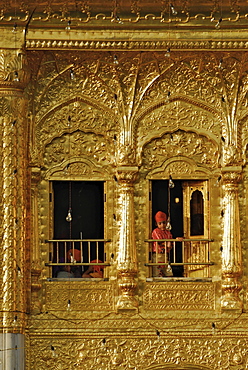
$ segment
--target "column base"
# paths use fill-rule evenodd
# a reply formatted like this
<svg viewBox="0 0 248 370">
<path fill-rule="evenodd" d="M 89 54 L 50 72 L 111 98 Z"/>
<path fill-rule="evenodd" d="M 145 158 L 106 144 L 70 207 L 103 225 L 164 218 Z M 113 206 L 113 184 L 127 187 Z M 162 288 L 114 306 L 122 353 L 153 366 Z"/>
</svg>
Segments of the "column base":
<svg viewBox="0 0 248 370">
<path fill-rule="evenodd" d="M 238 280 L 238 276 L 232 276 L 228 275 L 230 276 L 225 276 L 225 279 L 222 284 L 221 310 L 224 311 L 236 311 L 240 313 L 241 313 L 243 308 L 243 304 L 240 298 L 239 299 L 239 294 L 242 287 Z"/>
<path fill-rule="evenodd" d="M 134 313 L 138 312 L 138 305 L 137 301 L 133 298 L 127 297 L 128 298 L 122 297 L 120 297 L 117 303 L 117 311 L 120 312 L 130 312 Z"/>
<path fill-rule="evenodd" d="M 222 312 L 227 311 L 235 311 L 239 313 L 241 313 L 243 308 L 243 305 L 241 301 L 236 297 L 230 294 L 227 294 L 221 298 L 221 310 Z"/>
</svg>

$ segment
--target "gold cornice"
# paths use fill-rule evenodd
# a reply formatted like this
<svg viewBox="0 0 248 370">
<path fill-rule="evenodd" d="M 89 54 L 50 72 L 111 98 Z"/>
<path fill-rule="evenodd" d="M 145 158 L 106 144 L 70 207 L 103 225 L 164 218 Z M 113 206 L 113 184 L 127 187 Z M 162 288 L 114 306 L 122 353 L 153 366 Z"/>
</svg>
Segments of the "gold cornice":
<svg viewBox="0 0 248 370">
<path fill-rule="evenodd" d="M 248 42 L 245 40 L 190 40 L 180 40 L 176 41 L 156 40 L 121 40 L 103 39 L 99 38 L 99 39 L 74 40 L 64 39 L 51 39 L 31 38 L 26 41 L 25 46 L 27 50 L 96 50 L 104 51 L 117 50 L 123 51 L 134 50 L 147 50 L 166 51 L 170 45 L 171 52 L 178 50 L 191 51 L 191 50 L 198 51 L 214 51 L 218 50 L 225 51 L 248 51 Z"/>
<path fill-rule="evenodd" d="M 70 0 L 65 1 L 59 0 L 46 2 L 30 0 L 29 1 L 17 0 L 14 2 L 6 1 L 1 7 L 1 23 L 8 23 L 13 22 L 24 23 L 28 22 L 32 24 L 51 23 L 61 24 L 69 20 L 77 24 L 86 24 L 103 23 L 115 25 L 125 25 L 141 23 L 174 24 L 197 23 L 206 24 L 210 23 L 214 26 L 221 17 L 222 24 L 236 24 L 247 20 L 247 4 L 245 0 L 226 2 L 221 0 L 217 0 L 210 2 L 203 0 L 196 1 L 192 0 L 177 0 L 174 5 L 174 2 L 162 0 L 156 2 L 149 0 L 140 1 L 134 0 L 119 0 L 103 2 L 96 0 L 77 2 Z"/>
</svg>

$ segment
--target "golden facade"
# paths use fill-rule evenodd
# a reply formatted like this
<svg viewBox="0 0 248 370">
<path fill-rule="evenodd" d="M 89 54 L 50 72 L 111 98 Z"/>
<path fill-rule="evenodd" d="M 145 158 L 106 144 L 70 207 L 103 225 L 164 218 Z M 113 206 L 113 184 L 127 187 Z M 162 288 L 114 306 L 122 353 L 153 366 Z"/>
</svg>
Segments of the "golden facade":
<svg viewBox="0 0 248 370">
<path fill-rule="evenodd" d="M 248 172 L 246 166 L 248 134 L 247 121 L 248 114 L 247 5 L 244 0 L 230 2 L 181 0 L 141 1 L 94 1 L 10 2 L 1 2 L 0 78 L 1 172 L 1 307 L 2 325 L 0 369 L 32 370 L 55 369 L 117 369 L 239 370 L 248 369 L 247 280 L 247 201 Z M 101 182 L 103 186 L 103 210 L 104 278 L 56 279 L 53 272 L 60 259 L 53 261 L 57 252 L 54 217 L 56 205 L 53 186 L 54 182 Z M 152 276 L 152 262 L 150 256 L 154 184 L 171 179 L 181 184 L 183 198 L 182 217 L 183 233 L 182 250 L 184 273 L 180 277 L 156 278 Z M 200 244 L 191 227 L 194 196 L 203 218 Z M 68 243 L 60 236 L 58 243 Z M 81 212 L 87 214 L 88 208 L 82 208 Z"/>
</svg>

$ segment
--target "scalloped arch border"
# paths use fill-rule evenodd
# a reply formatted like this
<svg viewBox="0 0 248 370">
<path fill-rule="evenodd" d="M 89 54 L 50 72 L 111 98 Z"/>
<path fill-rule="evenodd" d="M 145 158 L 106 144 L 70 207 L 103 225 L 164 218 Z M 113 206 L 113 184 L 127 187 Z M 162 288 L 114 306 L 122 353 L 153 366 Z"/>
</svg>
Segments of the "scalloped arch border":
<svg viewBox="0 0 248 370">
<path fill-rule="evenodd" d="M 209 171 L 206 167 L 197 166 L 197 165 L 194 160 L 191 159 L 183 156 L 178 156 L 180 157 L 173 157 L 166 160 L 163 163 L 160 167 L 157 167 L 152 170 L 147 174 L 146 178 L 150 180 L 157 179 L 168 179 L 168 175 L 172 175 L 171 171 L 167 171 L 168 168 L 172 165 L 178 163 L 185 164 L 189 166 L 189 169 L 190 167 L 192 171 L 190 175 L 191 179 L 192 177 L 192 173 L 197 179 L 202 178 L 207 179 L 211 177 L 213 173 L 210 169 Z M 175 176 L 173 172 L 173 177 L 175 179 L 179 178 L 182 179 L 187 179 L 189 176 L 189 174 L 180 172 L 179 173 L 178 168 L 176 172 L 175 170 Z"/>
<path fill-rule="evenodd" d="M 73 180 L 71 181 L 84 180 L 96 180 L 100 178 L 102 180 L 109 180 L 111 177 L 108 171 L 104 170 L 102 166 L 97 165 L 89 159 L 77 157 L 78 158 L 70 158 L 70 160 L 66 160 L 44 172 L 44 179 L 49 181 L 58 180 L 59 178 L 54 176 L 57 173 L 63 173 L 63 176 L 60 178 L 66 181 Z M 90 176 L 84 175 L 85 174 L 80 175 L 71 173 L 65 174 L 66 167 L 69 165 L 73 165 L 77 164 L 77 163 L 86 165 L 86 166 L 90 168 L 91 170 Z"/>
</svg>

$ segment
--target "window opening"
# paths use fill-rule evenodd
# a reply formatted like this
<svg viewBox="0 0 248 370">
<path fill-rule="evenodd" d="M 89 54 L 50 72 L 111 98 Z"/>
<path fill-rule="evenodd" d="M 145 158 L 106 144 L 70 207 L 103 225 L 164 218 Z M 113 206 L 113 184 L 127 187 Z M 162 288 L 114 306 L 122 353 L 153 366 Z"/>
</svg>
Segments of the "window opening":
<svg viewBox="0 0 248 370">
<path fill-rule="evenodd" d="M 210 260 L 210 245 L 212 240 L 208 238 L 208 214 L 207 187 L 207 181 L 196 181 L 174 180 L 170 176 L 168 180 L 151 180 L 151 212 L 152 216 L 151 225 L 151 231 L 158 227 L 155 220 L 155 216 L 159 210 L 167 215 L 167 230 L 172 233 L 157 233 L 156 242 L 154 242 L 154 233 L 151 233 L 151 239 L 146 240 L 149 244 L 148 265 L 150 268 L 150 276 L 155 277 L 166 277 L 170 276 L 177 277 L 209 277 L 210 272 L 209 267 L 212 263 Z M 172 274 L 167 268 L 171 266 Z M 159 234 L 161 239 L 158 238 Z"/>
<path fill-rule="evenodd" d="M 171 234 L 173 238 L 175 238 L 183 236 L 183 204 L 182 185 L 180 180 L 175 180 L 171 177 L 167 180 L 152 180 L 151 185 L 152 196 L 151 198 L 152 202 L 151 206 L 152 212 L 152 230 L 156 229 L 157 225 L 156 226 L 155 216 L 158 211 L 164 212 L 167 216 L 166 225 L 167 229 Z M 159 274 L 163 275 L 163 270 L 167 276 L 171 276 L 171 271 L 165 272 L 169 262 L 171 265 L 173 276 L 178 277 L 183 277 L 183 265 L 176 265 L 173 263 L 182 263 L 182 248 L 180 242 L 176 242 L 176 248 L 173 248 L 173 242 L 168 241 L 166 242 L 158 242 L 161 243 L 166 244 L 165 252 L 161 255 L 154 253 L 154 242 L 152 243 L 153 251 L 150 252 L 151 258 L 155 263 L 162 262 L 166 265 L 159 265 L 162 266 L 158 268 L 154 266 L 151 272 L 154 277 L 158 277 Z M 175 256 L 175 251 L 177 252 Z"/>
<path fill-rule="evenodd" d="M 52 277 L 66 277 L 81 278 L 88 271 L 87 277 L 103 277 L 103 269 L 105 265 L 108 265 L 105 260 L 105 243 L 108 241 L 104 239 L 104 181 L 52 181 L 53 201 L 53 239 L 47 241 L 50 245 L 50 260 L 47 265 L 52 266 Z"/>
</svg>

